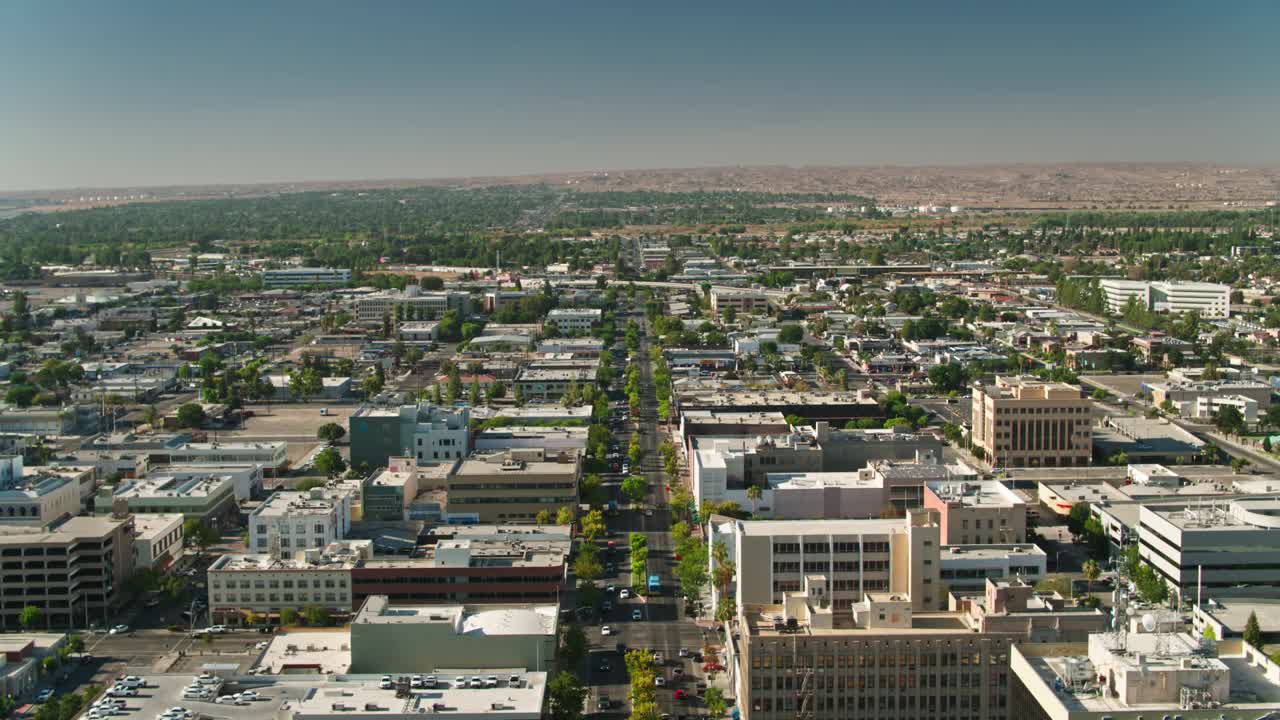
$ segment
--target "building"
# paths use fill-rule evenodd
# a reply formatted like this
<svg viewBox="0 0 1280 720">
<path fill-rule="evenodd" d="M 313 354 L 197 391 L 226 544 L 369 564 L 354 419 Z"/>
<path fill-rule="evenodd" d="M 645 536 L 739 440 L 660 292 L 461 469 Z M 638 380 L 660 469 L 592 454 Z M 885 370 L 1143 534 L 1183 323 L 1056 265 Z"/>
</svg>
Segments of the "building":
<svg viewBox="0 0 1280 720">
<path fill-rule="evenodd" d="M 33 435 L 52 436 L 80 434 L 95 432 L 97 427 L 98 413 L 95 405 L 76 405 L 63 408 L 29 407 L 25 408 L 10 406 L 0 407 L 0 433 L 8 434 L 13 433 Z"/>
<path fill-rule="evenodd" d="M 1265 587 L 1280 588 L 1280 568 L 1275 561 L 1280 545 L 1280 499 L 1239 498 L 1200 506 L 1151 504 L 1140 507 L 1138 534 L 1140 557 L 1182 595 L 1195 598 L 1199 589 L 1222 597 L 1255 593 Z"/>
<path fill-rule="evenodd" d="M 482 668 L 451 667 L 449 673 L 435 673 L 435 687 L 430 689 L 381 688 L 377 676 L 356 677 L 340 682 L 327 682 L 304 685 L 294 698 L 291 692 L 275 716 L 281 720 L 344 720 L 376 718 L 383 720 L 414 720 L 443 713 L 453 720 L 540 720 L 546 700 L 547 674 L 530 672 L 517 668 L 505 668 L 498 674 L 480 672 L 480 676 L 491 675 L 494 683 L 481 688 L 464 686 L 468 678 L 474 678 Z M 282 685 L 292 690 L 300 688 L 296 679 Z M 272 686 L 256 686 L 268 692 Z M 415 672 L 420 668 L 405 668 Z"/>
<path fill-rule="evenodd" d="M 1045 577 L 1047 570 L 1047 554 L 1035 544 L 978 544 L 974 545 L 943 545 L 939 560 L 941 581 L 950 591 L 963 592 L 980 591 L 988 580 L 1020 579 L 1034 584 Z"/>
<path fill-rule="evenodd" d="M 337 285 L 345 284 L 350 281 L 350 270 L 343 268 L 311 267 L 297 267 L 293 268 L 271 269 L 263 271 L 263 286 L 268 289 L 304 286 Z"/>
<path fill-rule="evenodd" d="M 516 448 L 543 448 L 550 451 L 573 450 L 585 453 L 588 439 L 589 428 L 580 426 L 503 426 L 478 432 L 475 437 L 475 450 L 483 452 Z"/>
<path fill-rule="evenodd" d="M 393 605 L 383 596 L 371 596 L 364 601 L 351 624 L 351 673 L 428 673 L 444 668 L 504 669 L 521 667 L 544 673 L 554 667 L 557 646 L 558 606 L 553 604 L 537 605 Z"/>
<path fill-rule="evenodd" d="M 233 516 L 237 511 L 233 479 L 230 475 L 211 473 L 180 477 L 164 474 L 154 474 L 145 478 L 123 480 L 115 486 L 106 485 L 101 488 L 95 502 L 95 511 L 99 514 L 118 513 L 122 507 L 135 514 L 182 514 L 185 518 L 202 520 L 216 526 L 220 518 Z"/>
<path fill-rule="evenodd" d="M 260 441 L 256 442 L 237 442 L 185 443 L 171 449 L 153 452 L 150 458 L 150 464 L 236 466 L 256 465 L 261 466 L 263 475 L 274 477 L 288 468 L 287 442 L 283 441 Z"/>
<path fill-rule="evenodd" d="M 876 592 L 910 593 L 917 611 L 945 607 L 946 597 L 939 580 L 940 531 L 935 513 L 912 511 L 907 518 L 804 521 L 729 521 L 713 517 L 709 543 L 723 540 L 738 569 L 733 588 L 738 606 L 779 604 L 786 593 L 799 592 L 806 577 L 820 575 L 827 580 L 830 605 L 843 610 L 862 600 L 865 594 Z"/>
<path fill-rule="evenodd" d="M 1259 417 L 1257 401 L 1244 395 L 1228 395 L 1224 396 L 1201 396 L 1196 399 L 1189 415 L 1197 419 L 1206 420 L 1212 420 L 1216 418 L 1220 410 L 1226 407 L 1234 407 L 1240 415 L 1244 422 L 1250 425 L 1258 422 Z"/>
<path fill-rule="evenodd" d="M 361 491 L 359 482 L 334 481 L 323 487 L 312 488 L 306 491 L 276 491 L 251 512 L 248 519 L 249 547 L 253 553 L 269 553 L 288 554 L 300 549 L 321 548 L 346 537 L 351 527 L 353 506 Z"/>
<path fill-rule="evenodd" d="M 171 465 L 156 468 L 152 471 L 182 480 L 200 476 L 216 475 L 230 477 L 236 500 L 248 500 L 262 497 L 264 488 L 264 467 L 258 464 L 226 465 L 207 463 L 209 464 Z"/>
<path fill-rule="evenodd" d="M 994 467 L 1064 467 L 1089 465 L 1092 456 L 1091 401 L 1081 396 L 1080 387 L 1063 383 L 1048 383 L 1025 377 L 1004 378 L 997 376 L 994 384 L 974 383 L 972 397 L 972 443 L 984 453 L 986 461 Z"/>
<path fill-rule="evenodd" d="M 592 368 L 580 367 L 526 367 L 520 371 L 515 381 L 515 386 L 524 398 L 543 401 L 556 400 L 564 396 L 571 385 L 582 388 L 595 382 L 596 371 Z"/>
<path fill-rule="evenodd" d="M 361 406 L 348 419 L 351 466 L 368 472 L 386 466 L 391 456 L 411 456 L 420 463 L 445 462 L 466 457 L 470 450 L 470 407 L 446 408 L 425 403 L 395 407 Z"/>
<path fill-rule="evenodd" d="M 0 631 L 20 627 L 19 616 L 25 605 L 36 605 L 44 611 L 44 621 L 48 627 L 110 626 L 115 613 L 121 607 L 123 583 L 133 571 L 132 542 L 134 523 L 132 517 L 72 517 L 59 524 L 45 528 L 0 527 Z"/>
<path fill-rule="evenodd" d="M 924 484 L 923 507 L 939 512 L 943 543 L 949 545 L 1022 543 L 1026 541 L 1026 504 L 1015 494 L 998 481 L 961 482 L 934 481 Z"/>
<path fill-rule="evenodd" d="M 503 452 L 471 458 L 459 463 L 447 481 L 447 510 L 451 518 L 470 518 L 472 522 L 533 522 L 538 513 L 547 511 L 553 514 L 562 507 L 575 508 L 578 502 L 577 489 L 581 468 L 580 455 L 572 451 L 564 451 L 554 454 L 537 449 L 514 449 Z"/>
<path fill-rule="evenodd" d="M 372 557 L 372 542 L 367 540 L 333 542 L 323 548 L 315 547 L 276 554 L 225 554 L 208 567 L 209 611 L 214 622 L 242 624 L 248 611 L 266 618 L 277 618 L 284 609 L 299 611 L 308 606 L 317 606 L 332 614 L 345 615 L 352 611 L 352 570 Z"/>
<path fill-rule="evenodd" d="M 850 519 L 879 517 L 888 499 L 882 479 L 871 474 L 859 472 L 821 472 L 769 473 L 766 477 L 768 488 L 762 491 L 760 502 L 752 505 L 754 516 L 766 515 L 771 519 Z"/>
<path fill-rule="evenodd" d="M 142 514 L 134 515 L 133 556 L 133 567 L 137 570 L 157 570 L 163 572 L 173 565 L 182 552 L 183 546 L 185 516 L 175 513 L 173 514 Z"/>
<path fill-rule="evenodd" d="M 354 603 L 360 606 L 369 596 L 384 595 L 391 604 L 558 602 L 568 570 L 568 558 L 572 543 L 571 527 L 565 526 L 489 526 L 483 525 L 461 526 L 443 525 L 432 531 L 431 545 L 421 552 L 415 551 L 410 557 L 370 561 L 352 571 Z"/>
<path fill-rule="evenodd" d="M 563 337 L 541 341 L 535 350 L 542 354 L 568 354 L 576 357 L 595 358 L 601 355 L 605 347 L 604 340 L 594 337 Z"/>
<path fill-rule="evenodd" d="M 765 314 L 768 310 L 768 297 L 765 292 L 761 291 L 733 288 L 713 287 L 710 292 L 711 309 L 716 317 L 723 317 L 727 310 L 732 309 L 735 314 L 748 315 Z"/>
<path fill-rule="evenodd" d="M 1215 642 L 1176 632 L 1138 632 L 1125 635 L 1122 643 L 1114 632 L 1093 634 L 1083 643 L 1017 644 L 1010 653 L 1010 717 L 1032 720 L 1130 720 L 1180 717 L 1184 720 L 1256 720 L 1273 717 L 1280 704 L 1280 668 L 1262 653 L 1239 641 Z"/>
<path fill-rule="evenodd" d="M 1206 637 L 1206 628 L 1216 640 L 1234 640 L 1243 639 L 1244 629 L 1252 616 L 1257 619 L 1263 642 L 1269 644 L 1280 642 L 1280 597 L 1234 597 L 1221 600 L 1211 596 L 1203 602 L 1198 602 L 1192 606 L 1193 632 L 1198 637 Z"/>
<path fill-rule="evenodd" d="M 429 343 L 438 340 L 439 323 L 435 321 L 413 321 L 400 323 L 397 328 L 399 339 L 407 343 Z"/>
<path fill-rule="evenodd" d="M 81 509 L 81 494 L 79 484 L 74 478 L 58 475 L 22 475 L 20 458 L 18 475 L 12 479 L 0 480 L 0 525 L 20 524 L 25 525 L 46 526 L 62 518 L 77 515 Z"/>
<path fill-rule="evenodd" d="M 700 410 L 715 413 L 779 413 L 785 417 L 794 415 L 809 423 L 827 422 L 838 427 L 853 419 L 882 417 L 882 411 L 874 395 L 865 390 L 825 392 L 782 390 L 739 390 L 727 391 L 718 387 L 721 381 L 716 381 L 713 388 L 683 389 L 677 382 L 674 397 L 674 406 L 680 413 Z"/>
<path fill-rule="evenodd" d="M 437 320 L 451 310 L 467 316 L 471 311 L 471 296 L 466 292 L 448 291 L 423 292 L 419 286 L 409 285 L 402 291 L 392 289 L 358 298 L 356 302 L 356 319 L 362 323 L 376 323 L 387 317 L 393 320 L 420 321 Z"/>
<path fill-rule="evenodd" d="M 0 636 L 0 697 L 8 696 L 17 701 L 34 695 L 38 691 L 42 673 L 42 664 L 46 657 L 55 656 L 65 644 L 68 635 L 60 633 L 24 633 Z"/>
<path fill-rule="evenodd" d="M 1163 406 L 1167 401 L 1183 415 L 1194 415 L 1198 411 L 1196 405 L 1203 398 L 1212 399 L 1234 397 L 1241 397 L 1253 400 L 1256 404 L 1255 411 L 1264 411 L 1270 407 L 1274 388 L 1268 383 L 1242 379 L 1240 380 L 1219 380 L 1191 382 L 1161 382 L 1145 384 L 1145 388 L 1149 391 L 1154 405 Z"/>
<path fill-rule="evenodd" d="M 364 483 L 362 491 L 362 519 L 368 521 L 398 522 L 408 519 L 426 519 L 412 517 L 411 510 L 419 496 L 424 494 L 431 495 L 444 490 L 445 480 L 456 465 L 456 461 L 434 464 L 418 464 L 413 457 L 391 457 L 386 468 L 379 469 Z M 442 519 L 437 508 L 436 520 Z"/>
<path fill-rule="evenodd" d="M 948 720 L 952 718 L 1003 719 L 1008 717 L 1008 658 L 1014 635 L 974 633 L 960 612 L 922 612 L 905 592 L 871 592 L 851 606 L 834 606 L 825 602 L 826 588 L 820 577 L 808 576 L 803 592 L 789 592 L 780 603 L 742 607 L 738 620 L 739 633 L 726 646 L 730 682 L 736 686 L 737 703 L 748 720 L 791 720 L 797 717 L 825 720 L 899 718 Z"/>
<path fill-rule="evenodd" d="M 1190 432 L 1164 418 L 1151 419 L 1140 416 L 1107 415 L 1102 425 L 1094 428 L 1093 441 L 1097 457 L 1110 461 L 1123 458 L 1129 463 L 1150 464 L 1194 464 L 1202 461 L 1205 442 Z"/>
<path fill-rule="evenodd" d="M 1104 296 L 1109 313 L 1121 314 L 1131 300 L 1143 309 L 1175 313 L 1194 312 L 1207 319 L 1227 319 L 1230 312 L 1230 286 L 1221 284 L 1192 282 L 1152 282 L 1111 279 L 1102 279 L 1099 284 Z"/>
<path fill-rule="evenodd" d="M 548 325 L 554 325 L 559 334 L 572 335 L 589 334 L 592 330 L 600 325 L 602 318 L 602 310 L 598 308 L 554 308 L 547 312 L 544 328 Z"/>
<path fill-rule="evenodd" d="M 1102 632 L 1108 628 L 1108 617 L 1101 609 L 1071 605 L 1057 592 L 1041 593 L 1034 589 L 1035 580 L 1015 577 L 1007 580 L 986 579 L 979 595 L 952 594 L 948 609 L 961 611 L 969 625 L 975 632 L 983 634 L 1020 634 L 1030 643 L 1085 642 L 1090 634 Z"/>
</svg>

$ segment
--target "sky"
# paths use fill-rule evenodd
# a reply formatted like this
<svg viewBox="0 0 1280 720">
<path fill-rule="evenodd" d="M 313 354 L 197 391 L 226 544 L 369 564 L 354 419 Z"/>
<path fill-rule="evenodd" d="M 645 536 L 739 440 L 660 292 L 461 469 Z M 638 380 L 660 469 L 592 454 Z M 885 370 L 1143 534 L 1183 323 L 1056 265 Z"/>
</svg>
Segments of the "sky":
<svg viewBox="0 0 1280 720">
<path fill-rule="evenodd" d="M 908 165 L 1122 161 L 1191 161 L 1260 164 L 1280 162 L 1280 2 L 1253 0 L 1227 2 L 1057 0 L 766 2 L 486 0 L 198 2 L 12 0 L 0 13 L 0 190 L 393 178 L 427 178 L 640 168 L 733 165 Z"/>
</svg>

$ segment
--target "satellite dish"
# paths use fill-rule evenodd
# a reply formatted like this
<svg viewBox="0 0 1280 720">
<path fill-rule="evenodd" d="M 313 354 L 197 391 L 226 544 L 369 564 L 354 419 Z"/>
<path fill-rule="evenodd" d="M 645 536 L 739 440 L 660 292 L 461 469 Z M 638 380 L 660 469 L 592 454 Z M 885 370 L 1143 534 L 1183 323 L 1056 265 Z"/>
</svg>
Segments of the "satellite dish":
<svg viewBox="0 0 1280 720">
<path fill-rule="evenodd" d="M 1154 632 L 1158 625 L 1156 616 L 1151 613 L 1146 613 L 1142 616 L 1141 620 L 1143 627 L 1147 632 Z"/>
</svg>

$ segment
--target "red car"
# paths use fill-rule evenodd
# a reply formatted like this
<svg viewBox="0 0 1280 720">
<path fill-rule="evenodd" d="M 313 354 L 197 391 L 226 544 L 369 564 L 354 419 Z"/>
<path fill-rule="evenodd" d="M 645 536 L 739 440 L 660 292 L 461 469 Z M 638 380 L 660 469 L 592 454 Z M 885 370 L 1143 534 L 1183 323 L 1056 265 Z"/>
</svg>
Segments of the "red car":
<svg viewBox="0 0 1280 720">
<path fill-rule="evenodd" d="M 674 692 L 674 699 L 683 699 L 685 696 L 685 690 L 681 689 L 676 689 Z"/>
</svg>

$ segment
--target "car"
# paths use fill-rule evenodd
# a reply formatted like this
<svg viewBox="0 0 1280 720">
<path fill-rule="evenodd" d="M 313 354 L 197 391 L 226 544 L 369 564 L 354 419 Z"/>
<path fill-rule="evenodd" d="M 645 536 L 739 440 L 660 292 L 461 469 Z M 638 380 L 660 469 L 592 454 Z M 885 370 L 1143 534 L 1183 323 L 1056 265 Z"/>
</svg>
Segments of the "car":
<svg viewBox="0 0 1280 720">
<path fill-rule="evenodd" d="M 268 648 L 270 644 L 270 641 L 262 641 L 255 644 L 255 650 L 264 650 Z"/>
<path fill-rule="evenodd" d="M 599 672 L 607 672 L 611 671 L 612 667 L 607 659 L 602 659 L 599 665 Z"/>
<path fill-rule="evenodd" d="M 639 608 L 635 608 L 632 613 L 632 621 L 641 621 L 643 618 L 643 613 Z"/>
<path fill-rule="evenodd" d="M 605 587 L 605 592 L 611 595 L 616 593 L 617 589 L 616 585 L 609 585 Z"/>
<path fill-rule="evenodd" d="M 220 678 L 208 673 L 203 673 L 194 679 L 195 682 L 201 685 L 214 685 L 220 682 Z"/>
<path fill-rule="evenodd" d="M 53 689 L 43 689 L 37 694 L 36 699 L 37 703 L 42 703 L 46 702 L 51 699 L 54 693 Z"/>
<path fill-rule="evenodd" d="M 618 642 L 615 646 L 616 652 L 619 654 L 625 654 L 627 650 L 626 644 L 622 642 Z"/>
<path fill-rule="evenodd" d="M 613 634 L 613 630 L 611 626 L 605 625 L 601 627 L 601 632 L 602 636 L 608 636 Z"/>
<path fill-rule="evenodd" d="M 213 625 L 208 628 L 208 632 L 211 634 L 224 634 L 229 632 L 230 630 L 228 626 L 219 624 L 221 625 Z"/>
<path fill-rule="evenodd" d="M 654 652 L 654 663 L 660 666 L 665 664 L 665 658 L 663 652 Z"/>
<path fill-rule="evenodd" d="M 646 508 L 643 514 L 647 517 L 652 517 L 654 516 L 654 512 L 653 508 Z"/>
<path fill-rule="evenodd" d="M 248 701 L 255 701 L 261 699 L 261 696 L 255 691 L 251 690 L 247 690 L 240 693 L 239 694 L 240 697 Z"/>
<path fill-rule="evenodd" d="M 622 588 L 619 592 L 619 599 L 630 599 L 632 596 L 630 589 L 626 588 Z"/>
<path fill-rule="evenodd" d="M 123 624 L 119 624 L 110 628 L 109 634 L 113 635 L 124 634 L 128 633 L 130 630 L 130 626 Z"/>
<path fill-rule="evenodd" d="M 116 686 L 108 690 L 106 694 L 111 697 L 136 697 L 138 693 L 137 689 L 121 686 Z"/>
<path fill-rule="evenodd" d="M 485 688 L 494 688 L 498 687 L 498 680 L 496 676 L 490 675 L 485 678 L 484 683 Z"/>
<path fill-rule="evenodd" d="M 508 679 L 508 685 L 511 687 L 515 687 L 517 688 L 522 686 L 522 677 L 518 674 L 511 674 Z"/>
<path fill-rule="evenodd" d="M 666 685 L 666 678 L 660 675 L 655 677 L 655 686 L 662 687 Z"/>
<path fill-rule="evenodd" d="M 391 675 L 383 675 L 380 680 L 379 685 L 381 689 L 389 689 L 393 687 L 393 683 Z"/>
<path fill-rule="evenodd" d="M 123 676 L 117 680 L 116 684 L 132 688 L 141 688 L 146 687 L 146 682 L 145 678 L 138 676 Z"/>
<path fill-rule="evenodd" d="M 677 700 L 683 699 L 686 695 L 685 690 L 681 689 L 676 689 L 673 694 L 673 698 Z"/>
<path fill-rule="evenodd" d="M 600 697 L 597 702 L 597 706 L 599 710 L 608 710 L 612 708 L 612 703 L 610 699 L 605 697 Z"/>
<path fill-rule="evenodd" d="M 466 677 L 459 675 L 455 680 L 454 687 L 464 689 L 468 687 L 468 682 Z"/>
<path fill-rule="evenodd" d="M 673 668 L 672 672 L 674 676 L 679 676 L 683 674 L 683 667 L 678 665 Z"/>
<path fill-rule="evenodd" d="M 422 683 L 423 687 L 428 689 L 435 688 L 437 683 L 436 676 L 432 675 L 428 675 L 423 678 Z"/>
<path fill-rule="evenodd" d="M 680 648 L 678 651 L 678 657 L 682 658 L 686 658 L 690 657 L 691 653 L 687 648 Z"/>
<path fill-rule="evenodd" d="M 420 675 L 413 675 L 410 679 L 410 684 L 411 688 L 423 688 L 423 677 Z"/>
<path fill-rule="evenodd" d="M 472 676 L 468 684 L 469 687 L 473 689 L 478 689 L 483 688 L 484 684 L 483 680 L 480 676 L 476 675 L 477 676 Z"/>
<path fill-rule="evenodd" d="M 234 695 L 224 695 L 226 696 L 221 696 L 215 699 L 215 704 L 242 704 L 238 697 Z"/>
<path fill-rule="evenodd" d="M 609 612 L 613 609 L 613 605 L 611 601 L 605 600 L 602 604 L 601 608 L 603 612 Z"/>
</svg>

